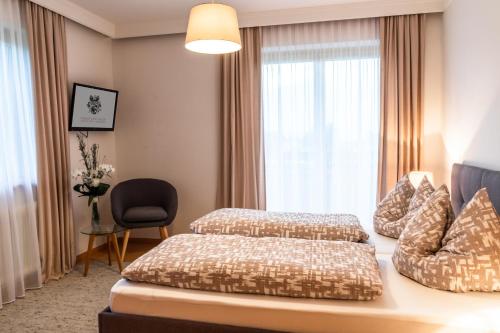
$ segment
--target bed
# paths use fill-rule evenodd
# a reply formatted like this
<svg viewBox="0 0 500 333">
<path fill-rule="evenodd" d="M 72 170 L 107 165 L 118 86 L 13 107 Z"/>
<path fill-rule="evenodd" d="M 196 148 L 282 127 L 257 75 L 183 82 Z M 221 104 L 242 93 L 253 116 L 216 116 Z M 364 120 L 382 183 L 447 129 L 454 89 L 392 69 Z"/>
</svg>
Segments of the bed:
<svg viewBox="0 0 500 333">
<path fill-rule="evenodd" d="M 391 248 L 395 242 L 381 236 L 370 240 L 377 246 L 379 241 L 383 246 L 376 254 L 382 275 L 384 294 L 373 301 L 366 302 L 339 300 L 306 299 L 272 296 L 220 293 L 167 287 L 121 280 L 111 289 L 110 307 L 99 314 L 99 329 L 100 333 L 119 332 L 332 332 L 441 332 L 500 332 L 500 294 L 475 293 L 457 294 L 430 289 L 398 274 L 391 262 Z M 455 213 L 459 212 L 465 203 L 482 187 L 487 187 L 496 208 L 500 211 L 500 172 L 462 165 L 454 165 L 452 176 L 452 200 Z"/>
</svg>

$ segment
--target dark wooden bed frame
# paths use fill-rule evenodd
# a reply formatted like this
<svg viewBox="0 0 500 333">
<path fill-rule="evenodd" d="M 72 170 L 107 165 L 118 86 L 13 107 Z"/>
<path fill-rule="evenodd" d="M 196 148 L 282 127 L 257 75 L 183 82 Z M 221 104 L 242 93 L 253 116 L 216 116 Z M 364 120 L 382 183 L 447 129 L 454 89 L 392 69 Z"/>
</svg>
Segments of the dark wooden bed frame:
<svg viewBox="0 0 500 333">
<path fill-rule="evenodd" d="M 278 333 L 275 331 L 245 327 L 232 326 L 192 321 L 117 313 L 112 313 L 109 307 L 100 313 L 98 317 L 100 333 L 214 333 Z M 497 211 L 500 212 L 500 172 L 459 164 L 455 164 L 452 171 L 451 188 L 451 199 L 454 211 L 457 216 L 466 203 L 471 200 L 475 193 L 480 189 L 484 187 L 488 188 L 489 195 Z"/>
<path fill-rule="evenodd" d="M 99 331 L 101 333 L 192 333 L 278 333 L 280 332 L 261 329 L 206 323 L 193 321 L 135 315 L 128 314 L 114 313 L 108 307 L 98 315 Z"/>
</svg>

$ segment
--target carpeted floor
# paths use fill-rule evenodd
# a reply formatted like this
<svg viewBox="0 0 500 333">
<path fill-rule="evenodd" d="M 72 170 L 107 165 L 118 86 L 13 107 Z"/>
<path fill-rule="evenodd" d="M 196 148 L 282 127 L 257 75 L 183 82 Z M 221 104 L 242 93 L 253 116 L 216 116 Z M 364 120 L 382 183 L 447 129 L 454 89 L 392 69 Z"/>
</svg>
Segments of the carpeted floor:
<svg viewBox="0 0 500 333">
<path fill-rule="evenodd" d="M 54 332 L 97 332 L 97 314 L 108 305 L 109 292 L 113 284 L 120 279 L 116 264 L 109 266 L 99 261 L 93 261 L 87 278 L 82 276 L 83 267 L 80 265 L 72 272 L 59 281 L 51 281 L 41 289 L 28 291 L 25 298 L 19 299 L 13 303 L 4 305 L 3 309 L 0 309 L 0 333 L 10 332 L 22 333 L 27 332 L 39 332 L 43 333 Z"/>
</svg>

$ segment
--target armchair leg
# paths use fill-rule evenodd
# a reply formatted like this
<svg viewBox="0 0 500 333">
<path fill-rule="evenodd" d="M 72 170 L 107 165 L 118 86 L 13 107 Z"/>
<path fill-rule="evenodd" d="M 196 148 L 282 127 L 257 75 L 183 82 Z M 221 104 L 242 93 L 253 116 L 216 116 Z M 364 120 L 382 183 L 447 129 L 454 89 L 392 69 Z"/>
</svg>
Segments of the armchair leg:
<svg viewBox="0 0 500 333">
<path fill-rule="evenodd" d="M 168 231 L 166 226 L 162 226 L 164 227 L 159 227 L 160 235 L 162 240 L 164 240 L 168 238 Z"/>
<path fill-rule="evenodd" d="M 115 251 L 115 255 L 118 263 L 119 271 L 121 273 L 123 269 L 122 266 L 122 260 L 121 262 L 119 247 L 116 235 L 114 232 L 112 235 L 112 240 Z"/>
<path fill-rule="evenodd" d="M 126 229 L 124 233 L 122 249 L 121 260 L 123 263 L 125 258 L 128 242 L 130 234 L 130 230 L 128 229 Z"/>
</svg>

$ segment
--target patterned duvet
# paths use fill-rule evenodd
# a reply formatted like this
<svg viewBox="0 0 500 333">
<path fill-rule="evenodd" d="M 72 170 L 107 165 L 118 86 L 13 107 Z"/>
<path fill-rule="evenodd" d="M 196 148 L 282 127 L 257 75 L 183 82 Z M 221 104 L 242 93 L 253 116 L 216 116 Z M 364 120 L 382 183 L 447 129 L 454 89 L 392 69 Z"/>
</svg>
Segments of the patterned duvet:
<svg viewBox="0 0 500 333">
<path fill-rule="evenodd" d="M 122 272 L 122 276 L 132 281 L 152 283 L 174 287 L 221 292 L 257 294 L 296 297 L 357 300 L 371 300 L 382 294 L 382 283 L 373 245 L 341 241 L 308 240 L 270 237 L 253 238 L 236 235 L 209 235 L 183 234 L 171 237 L 132 263 Z"/>
<path fill-rule="evenodd" d="M 190 225 L 192 232 L 200 234 L 230 234 L 255 237 L 277 237 L 311 239 L 332 240 L 343 240 L 347 241 L 358 242 L 367 240 L 369 236 L 363 229 L 357 217 L 349 214 L 321 214 L 299 213 L 288 213 L 270 212 L 259 210 L 228 208 L 224 208 L 212 212 L 202 217 L 194 222 Z"/>
</svg>

